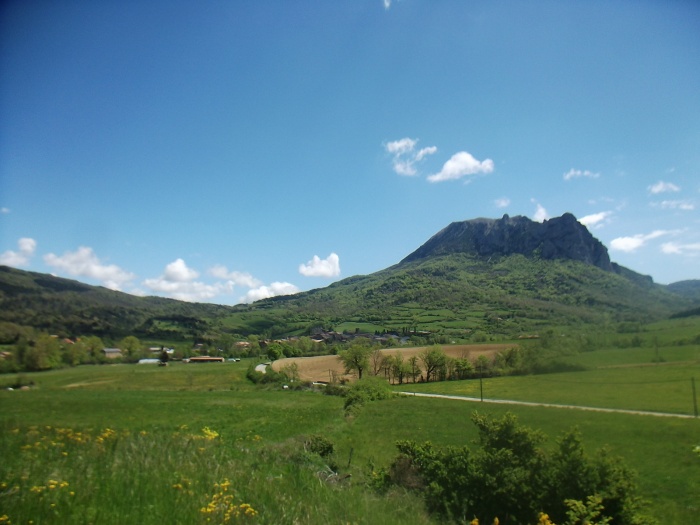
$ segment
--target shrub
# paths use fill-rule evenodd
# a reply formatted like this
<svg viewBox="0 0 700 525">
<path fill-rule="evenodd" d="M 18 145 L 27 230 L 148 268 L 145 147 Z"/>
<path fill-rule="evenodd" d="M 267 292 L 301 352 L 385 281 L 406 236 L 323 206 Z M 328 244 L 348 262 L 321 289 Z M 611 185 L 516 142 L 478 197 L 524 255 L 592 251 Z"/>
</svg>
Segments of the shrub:
<svg viewBox="0 0 700 525">
<path fill-rule="evenodd" d="M 321 435 L 316 434 L 307 437 L 304 443 L 304 447 L 306 451 L 320 455 L 322 457 L 327 458 L 333 454 L 335 448 L 333 442 L 327 438 Z"/>
<path fill-rule="evenodd" d="M 355 383 L 348 388 L 346 393 L 344 406 L 346 413 L 351 414 L 355 412 L 367 402 L 371 401 L 387 399 L 394 395 L 386 381 L 377 377 L 367 377 Z"/>
<path fill-rule="evenodd" d="M 572 430 L 561 437 L 556 452 L 549 454 L 539 446 L 545 439 L 541 433 L 518 424 L 515 416 L 507 413 L 502 419 L 493 419 L 474 413 L 472 420 L 479 430 L 480 448 L 476 450 L 465 447 L 436 448 L 429 442 L 419 444 L 409 441 L 396 443 L 400 453 L 389 470 L 393 483 L 422 493 L 428 510 L 444 519 L 464 523 L 475 517 L 487 524 L 496 516 L 503 523 L 536 523 L 545 509 L 554 523 L 566 523 L 567 518 L 588 512 L 602 523 L 609 521 L 617 525 L 637 525 L 650 522 L 639 513 L 640 504 L 631 472 L 621 462 L 604 451 L 591 460 L 584 452 L 578 431 Z"/>
</svg>

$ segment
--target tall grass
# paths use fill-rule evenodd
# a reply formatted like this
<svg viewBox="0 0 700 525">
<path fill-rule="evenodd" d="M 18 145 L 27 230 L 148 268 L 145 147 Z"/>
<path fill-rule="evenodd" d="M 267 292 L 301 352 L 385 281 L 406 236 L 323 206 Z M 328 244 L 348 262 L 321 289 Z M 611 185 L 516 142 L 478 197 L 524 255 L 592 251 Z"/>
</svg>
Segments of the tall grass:
<svg viewBox="0 0 700 525">
<path fill-rule="evenodd" d="M 700 443 L 700 420 L 682 420 L 516 406 L 507 407 L 408 397 L 369 403 L 353 417 L 345 418 L 342 399 L 311 392 L 255 388 L 244 379 L 247 363 L 218 365 L 174 365 L 163 368 L 133 365 L 93 366 L 28 375 L 22 379 L 35 385 L 28 391 L 0 391 L 0 514 L 15 523 L 117 524 L 135 522 L 145 525 L 167 523 L 383 523 L 432 524 L 420 501 L 401 491 L 378 495 L 366 487 L 373 471 L 388 465 L 396 454 L 396 439 L 430 440 L 439 445 L 465 445 L 477 437 L 469 417 L 474 408 L 497 416 L 512 410 L 526 426 L 542 429 L 553 438 L 573 425 L 579 426 L 590 452 L 606 444 L 639 474 L 639 483 L 652 511 L 665 524 L 692 523 L 697 513 L 697 495 L 700 491 L 700 458 L 691 450 Z M 560 402 L 573 392 L 583 405 L 609 395 L 583 385 L 590 373 L 513 378 L 485 381 L 485 393 L 502 392 L 528 400 Z M 634 379 L 687 378 L 687 367 L 662 366 L 631 369 Z M 304 437 L 318 433 L 336 444 L 333 457 L 322 457 L 305 449 Z M 669 394 L 654 407 L 671 411 L 679 400 L 689 400 L 682 394 Z M 426 384 L 430 386 L 478 388 L 478 381 Z M 596 378 L 614 382 L 620 370 L 612 368 Z M 569 387 L 545 379 L 569 381 Z M 632 405 L 632 395 L 621 398 Z M 611 397 L 609 405 L 621 402 Z"/>
</svg>

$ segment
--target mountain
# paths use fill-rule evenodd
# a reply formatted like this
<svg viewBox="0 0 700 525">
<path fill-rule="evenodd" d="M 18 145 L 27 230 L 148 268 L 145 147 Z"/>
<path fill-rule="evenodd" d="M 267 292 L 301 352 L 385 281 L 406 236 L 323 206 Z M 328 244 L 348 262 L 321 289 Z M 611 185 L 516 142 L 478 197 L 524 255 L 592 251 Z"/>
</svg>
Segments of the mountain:
<svg viewBox="0 0 700 525">
<path fill-rule="evenodd" d="M 308 334 L 318 328 L 358 331 L 429 331 L 447 339 L 482 339 L 496 337 L 516 337 L 559 326 L 575 326 L 592 331 L 617 323 L 646 323 L 698 308 L 698 281 L 666 286 L 655 284 L 652 279 L 610 261 L 607 249 L 571 213 L 539 223 L 523 217 L 472 220 L 450 224 L 393 267 L 369 275 L 346 278 L 327 287 L 288 296 L 282 296 L 233 307 L 189 303 L 154 297 L 138 297 L 52 276 L 0 267 L 0 320 L 15 326 L 28 326 L 68 336 L 92 333 L 112 339 L 131 333 L 141 338 L 167 340 L 216 338 L 225 333 L 275 336 Z"/>
<path fill-rule="evenodd" d="M 199 338 L 208 331 L 212 320 L 229 313 L 230 307 L 207 304 L 196 304 L 157 297 L 139 297 L 50 275 L 0 266 L 0 322 L 4 322 L 3 330 L 0 330 L 0 344 L 16 336 L 18 327 L 29 327 L 65 336 L 92 335 L 114 339 L 134 334 L 141 337 L 164 338 L 168 340 Z"/>
<path fill-rule="evenodd" d="M 432 237 L 423 245 L 404 259 L 402 263 L 443 255 L 457 253 L 466 253 L 482 257 L 505 256 L 517 254 L 549 260 L 558 259 L 570 259 L 590 264 L 607 271 L 612 271 L 613 267 L 606 248 L 569 212 L 559 217 L 539 223 L 522 216 L 512 217 L 505 215 L 500 219 L 486 219 L 482 218 L 453 223 Z"/>
<path fill-rule="evenodd" d="M 692 300 L 700 305 L 700 280 L 685 280 L 670 284 L 666 287 L 672 292 Z"/>
</svg>

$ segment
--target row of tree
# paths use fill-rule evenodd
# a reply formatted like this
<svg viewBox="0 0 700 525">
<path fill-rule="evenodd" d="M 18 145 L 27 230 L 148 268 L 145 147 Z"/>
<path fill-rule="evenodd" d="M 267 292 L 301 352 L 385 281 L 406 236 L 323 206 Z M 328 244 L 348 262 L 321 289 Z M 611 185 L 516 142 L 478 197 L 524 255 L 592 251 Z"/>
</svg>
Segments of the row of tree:
<svg viewBox="0 0 700 525">
<path fill-rule="evenodd" d="M 21 337 L 18 342 L 3 354 L 3 358 L 0 362 L 0 372 L 39 371 L 83 364 L 97 364 L 110 361 L 104 354 L 105 345 L 100 337 L 90 336 L 73 341 L 46 334 L 39 334 L 32 338 Z M 137 360 L 143 356 L 142 343 L 135 336 L 127 336 L 118 343 L 118 347 L 122 352 L 122 360 Z"/>
<path fill-rule="evenodd" d="M 349 347 L 338 354 L 343 364 L 346 373 L 353 373 L 360 379 L 367 374 L 378 376 L 382 375 L 392 383 L 401 384 L 409 381 L 413 382 L 424 381 L 422 382 L 466 379 L 481 373 L 488 373 L 493 367 L 493 362 L 483 355 L 479 356 L 474 363 L 468 357 L 454 358 L 448 357 L 440 345 L 434 345 L 411 357 L 407 358 L 399 351 L 392 355 L 387 355 L 381 351 L 381 346 L 373 345 L 367 340 L 357 339 Z"/>
</svg>

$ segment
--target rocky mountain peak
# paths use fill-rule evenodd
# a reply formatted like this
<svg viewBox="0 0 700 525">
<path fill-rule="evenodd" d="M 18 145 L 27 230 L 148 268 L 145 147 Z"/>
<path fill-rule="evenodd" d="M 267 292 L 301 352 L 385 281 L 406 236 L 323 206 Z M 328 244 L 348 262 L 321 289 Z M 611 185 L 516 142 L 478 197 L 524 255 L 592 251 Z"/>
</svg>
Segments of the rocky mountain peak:
<svg viewBox="0 0 700 525">
<path fill-rule="evenodd" d="M 566 213 L 559 217 L 550 219 L 540 223 L 523 216 L 510 217 L 506 214 L 500 219 L 479 218 L 460 222 L 454 222 L 435 235 L 419 248 L 404 259 L 402 263 L 409 262 L 429 257 L 454 253 L 464 253 L 485 257 L 496 255 L 503 256 L 515 254 L 538 257 L 549 260 L 556 259 L 570 259 L 593 265 L 607 271 L 615 271 L 606 247 L 598 240 L 570 213 Z"/>
</svg>

